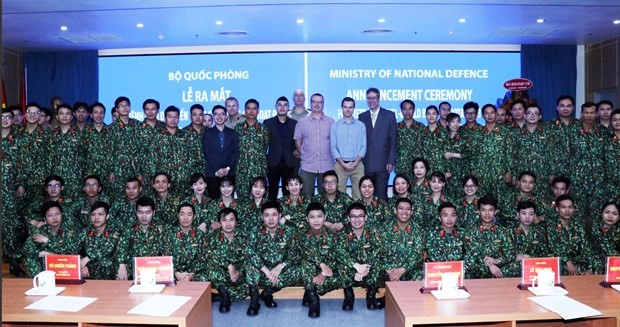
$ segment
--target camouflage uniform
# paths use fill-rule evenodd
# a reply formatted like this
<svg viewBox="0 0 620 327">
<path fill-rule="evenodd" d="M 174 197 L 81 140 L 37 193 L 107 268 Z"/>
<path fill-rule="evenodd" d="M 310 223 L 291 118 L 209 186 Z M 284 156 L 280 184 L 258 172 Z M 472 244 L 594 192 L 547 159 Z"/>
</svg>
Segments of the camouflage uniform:
<svg viewBox="0 0 620 327">
<path fill-rule="evenodd" d="M 513 177 L 518 177 L 522 171 L 532 171 L 536 176 L 536 182 L 534 190 L 536 194 L 545 194 L 548 190 L 549 182 L 548 178 L 553 170 L 553 159 L 551 156 L 551 146 L 550 142 L 552 138 L 547 128 L 540 125 L 532 133 L 526 128 L 521 129 L 519 133 L 514 133 L 514 157 L 513 166 L 511 170 Z"/>
<path fill-rule="evenodd" d="M 204 264 L 204 259 L 206 248 L 206 234 L 200 230 L 193 227 L 187 232 L 182 232 L 180 225 L 168 230 L 167 235 L 166 247 L 163 254 L 173 257 L 175 272 L 190 273 L 194 273 L 194 280 L 201 274 L 203 274 L 205 269 Z"/>
<path fill-rule="evenodd" d="M 436 129 L 432 132 L 427 126 L 422 130 L 420 138 L 423 156 L 429 163 L 429 172 L 439 171 L 444 172 L 446 167 L 442 166 L 445 160 L 443 156 L 445 145 L 447 138 L 446 130 L 441 125 L 437 125 Z"/>
<path fill-rule="evenodd" d="M 355 234 L 352 229 L 347 229 L 340 236 L 338 250 L 342 263 L 340 275 L 342 276 L 343 288 L 355 286 L 360 286 L 373 289 L 383 286 L 386 278 L 385 271 L 382 267 L 381 261 L 384 257 L 383 238 L 375 231 L 370 229 L 365 226 L 359 238 Z M 353 266 L 356 263 L 363 264 L 367 264 L 371 265 L 369 274 L 360 282 L 355 281 L 354 278 L 357 271 Z"/>
<path fill-rule="evenodd" d="M 521 261 L 516 261 L 516 256 L 520 254 L 526 254 L 533 258 L 540 258 L 548 256 L 547 240 L 543 226 L 531 225 L 527 234 L 526 235 L 522 227 L 519 223 L 508 230 L 508 234 L 511 240 L 513 247 L 513 256 L 505 269 L 506 271 L 505 277 L 518 277 L 522 275 Z"/>
<path fill-rule="evenodd" d="M 290 216 L 290 218 L 286 221 L 285 225 L 294 229 L 296 234 L 302 233 L 306 231 L 307 227 L 306 214 L 306 207 L 310 202 L 308 198 L 300 195 L 297 201 L 293 202 L 290 198 L 290 196 L 285 196 L 279 199 L 282 211 L 281 213 L 282 217 Z"/>
<path fill-rule="evenodd" d="M 143 149 L 140 154 L 135 167 L 137 171 L 136 176 L 140 175 L 144 177 L 143 189 L 151 189 L 152 177 L 158 171 L 155 171 L 155 161 L 158 155 L 157 153 L 153 151 L 153 146 L 156 141 L 156 134 L 166 128 L 166 124 L 158 120 L 155 123 L 153 127 L 147 123 L 145 118 L 141 123 L 136 122 L 137 125 L 134 130 L 135 134 L 136 142 L 135 146 L 139 149 Z M 170 174 L 170 172 L 166 171 L 165 172 Z"/>
<path fill-rule="evenodd" d="M 85 176 L 90 175 L 96 175 L 100 177 L 102 182 L 102 188 L 106 194 L 110 191 L 111 185 L 108 180 L 108 176 L 114 163 L 109 161 L 111 158 L 107 154 L 110 148 L 109 131 L 109 127 L 105 124 L 99 132 L 94 126 L 89 126 L 83 130 L 84 150 L 84 154 L 83 171 Z"/>
<path fill-rule="evenodd" d="M 62 132 L 60 126 L 50 133 L 50 160 L 52 164 L 51 172 L 63 178 L 65 182 L 64 191 L 67 194 L 78 194 L 81 188 L 83 176 L 81 166 L 84 161 L 84 145 L 81 131 L 75 127 L 71 127 L 66 133 Z"/>
<path fill-rule="evenodd" d="M 465 262 L 466 276 L 469 278 L 491 278 L 493 277 L 488 267 L 484 265 L 484 257 L 492 257 L 501 261 L 496 266 L 501 269 L 503 276 L 508 273 L 507 266 L 513 259 L 514 250 L 509 236 L 507 230 L 493 223 L 490 228 L 486 229 L 481 225 L 469 231 L 465 238 Z"/>
<path fill-rule="evenodd" d="M 395 268 L 406 268 L 405 272 L 401 277 L 400 281 L 419 280 L 423 279 L 423 263 L 424 243 L 422 231 L 411 222 L 403 229 L 400 229 L 396 223 L 390 224 L 383 232 L 384 243 L 383 243 L 385 255 L 383 265 L 383 270 L 389 270 Z"/>
<path fill-rule="evenodd" d="M 390 225 L 393 221 L 393 214 L 388 206 L 387 202 L 373 195 L 370 203 L 366 204 L 365 205 L 368 219 L 365 225 L 367 228 L 375 232 L 379 232 L 383 230 L 386 225 Z M 364 204 L 363 199 L 359 199 L 357 202 Z"/>
<path fill-rule="evenodd" d="M 575 266 L 579 274 L 583 274 L 589 269 L 593 269 L 593 258 L 592 247 L 586 235 L 583 225 L 575 221 L 571 221 L 568 227 L 564 227 L 560 222 L 547 224 L 547 237 L 549 248 L 549 255 L 555 257 L 560 257 L 560 262 L 562 275 L 568 275 L 566 262 L 570 260 Z"/>
<path fill-rule="evenodd" d="M 124 231 L 129 229 L 133 227 L 137 223 L 136 219 L 137 215 L 136 204 L 134 203 L 130 203 L 126 197 L 121 198 L 117 198 L 111 206 L 108 221 L 108 225 L 111 229 Z"/>
<path fill-rule="evenodd" d="M 231 208 L 236 210 L 239 216 L 239 206 L 236 200 L 232 200 L 229 206 L 226 206 L 224 202 L 220 199 L 221 200 L 215 200 L 211 201 L 207 207 L 207 221 L 198 221 L 198 225 L 205 223 L 207 226 L 207 230 L 211 229 L 211 224 L 214 222 L 219 222 L 218 212 L 224 208 Z"/>
<path fill-rule="evenodd" d="M 56 254 L 78 254 L 80 242 L 79 241 L 80 236 L 74 230 L 63 228 L 62 223 L 56 234 L 53 234 L 49 226 L 50 225 L 44 225 L 33 233 L 27 239 L 24 245 L 23 252 L 23 264 L 28 276 L 33 277 L 45 269 L 44 265 L 45 257 L 39 257 L 40 251 L 45 251 Z M 32 236 L 37 233 L 42 234 L 50 240 L 46 243 L 38 243 L 33 240 Z"/>
<path fill-rule="evenodd" d="M 570 149 L 569 145 L 570 143 L 569 134 L 571 134 L 571 130 L 578 129 L 580 122 L 572 117 L 568 125 L 564 125 L 558 117 L 555 120 L 549 121 L 545 127 L 548 131 L 551 138 L 550 146 L 549 150 L 552 155 L 553 163 L 550 175 L 555 176 L 563 175 L 567 177 L 570 171 L 569 165 L 570 163 Z"/>
<path fill-rule="evenodd" d="M 189 145 L 188 151 L 189 155 L 188 161 L 189 177 L 193 173 L 203 172 L 206 166 L 206 161 L 202 153 L 202 141 L 203 135 L 205 128 L 200 131 L 196 130 L 191 124 L 182 129 L 186 132 L 186 134 Z"/>
<path fill-rule="evenodd" d="M 70 221 L 74 222 L 73 228 L 79 231 L 89 227 L 91 224 L 91 220 L 90 216 L 91 212 L 91 205 L 92 205 L 87 196 L 82 196 L 82 198 L 74 201 L 68 212 L 64 212 L 64 216 Z M 99 201 L 104 202 L 110 204 L 111 202 L 109 198 L 105 195 L 101 194 L 97 196 L 95 201 Z M 71 216 L 70 218 L 67 216 Z"/>
<path fill-rule="evenodd" d="M 442 194 L 436 202 L 432 200 L 432 195 L 428 195 L 421 203 L 420 212 L 420 222 L 424 232 L 431 230 L 435 227 L 441 224 L 440 220 L 438 218 L 438 209 L 441 204 L 447 202 L 451 202 L 451 200 Z"/>
<path fill-rule="evenodd" d="M 87 229 L 81 233 L 80 248 L 80 253 L 84 259 L 87 255 L 90 260 L 86 265 L 90 274 L 90 279 L 110 280 L 115 279 L 117 271 L 116 253 L 118 249 L 118 245 L 120 240 L 120 232 L 113 230 L 106 226 L 102 234 L 98 235 L 96 231 L 92 228 Z"/>
<path fill-rule="evenodd" d="M 540 208 L 542 205 L 542 201 L 538 201 L 539 197 L 538 197 L 533 194 L 528 195 L 530 196 L 525 196 L 520 193 L 520 191 L 515 189 L 513 191 L 503 195 L 500 199 L 498 206 L 499 212 L 497 216 L 499 224 L 505 227 L 511 227 L 517 225 L 519 221 L 517 209 L 519 202 L 526 201 L 530 201 L 536 204 L 537 208 Z"/>
<path fill-rule="evenodd" d="M 613 199 L 616 203 L 620 202 L 620 174 L 617 173 L 618 167 L 620 167 L 620 139 L 617 135 L 610 134 L 605 139 L 605 147 L 604 151 L 605 155 L 604 168 L 605 176 L 604 178 L 607 198 L 602 201 L 606 202 Z"/>
<path fill-rule="evenodd" d="M 165 172 L 171 176 L 171 184 L 170 191 L 176 194 L 182 195 L 184 197 L 189 195 L 186 187 L 189 177 L 192 173 L 190 164 L 192 160 L 192 155 L 197 157 L 197 153 L 190 153 L 190 149 L 195 150 L 188 145 L 189 140 L 185 131 L 179 129 L 172 135 L 165 126 L 164 128 L 156 131 L 151 148 L 153 169 L 151 169 L 154 173 L 161 172 Z"/>
<path fill-rule="evenodd" d="M 266 228 L 259 229 L 250 234 L 248 244 L 248 248 L 246 261 L 247 271 L 247 283 L 250 285 L 257 285 L 261 287 L 272 287 L 281 288 L 298 284 L 300 283 L 301 271 L 298 260 L 299 256 L 296 252 L 296 244 L 295 231 L 290 228 L 278 226 L 273 236 L 267 232 Z M 261 270 L 262 266 L 270 270 L 274 268 L 280 263 L 286 264 L 278 277 L 279 281 L 276 285 L 272 285 Z"/>
<path fill-rule="evenodd" d="M 31 220 L 44 221 L 44 213 L 40 211 L 43 204 L 48 201 L 53 201 L 47 196 L 39 200 L 41 202 L 35 202 L 31 203 L 24 211 L 23 220 L 25 225 L 31 233 L 34 226 L 29 223 Z M 63 225 L 65 228 L 77 231 L 82 231 L 76 227 L 80 226 L 74 216 L 70 214 L 72 208 L 74 204 L 73 198 L 62 196 L 56 200 L 61 206 L 63 214 Z"/>
<path fill-rule="evenodd" d="M 303 283 L 306 290 L 316 290 L 318 295 L 322 295 L 333 290 L 340 288 L 342 284 L 341 277 L 339 273 L 342 258 L 338 257 L 338 243 L 336 234 L 324 226 L 321 233 L 318 237 L 314 235 L 311 229 L 299 236 L 297 244 L 298 246 L 297 252 L 301 253 L 301 271 Z M 313 278 L 321 273 L 320 263 L 326 264 L 332 271 L 333 275 L 326 278 L 322 285 L 317 285 L 312 282 Z"/>
<path fill-rule="evenodd" d="M 237 235 L 234 236 L 232 241 L 228 240 L 220 229 L 214 231 L 207 237 L 205 274 L 198 279 L 211 281 L 215 289 L 219 289 L 221 287 L 225 287 L 228 291 L 232 302 L 240 301 L 248 296 L 248 287 L 246 281 L 246 261 L 245 263 L 246 252 L 248 248 L 246 239 Z M 236 282 L 231 281 L 228 269 L 228 265 L 232 265 L 242 274 Z"/>
<path fill-rule="evenodd" d="M 266 176 L 267 172 L 267 162 L 266 155 L 269 142 L 269 131 L 263 124 L 256 122 L 253 126 L 249 126 L 247 122 L 235 125 L 235 130 L 239 137 L 239 149 L 243 149 L 240 153 L 237 168 L 236 184 L 237 186 L 237 193 L 242 197 L 249 195 L 251 188 L 249 184 L 253 178 Z"/>
<path fill-rule="evenodd" d="M 572 183 L 572 191 L 577 201 L 583 204 L 586 212 L 586 216 L 591 213 L 598 211 L 602 203 L 604 188 L 604 166 L 605 148 L 603 140 L 604 136 L 600 129 L 595 128 L 592 132 L 587 132 L 583 127 L 578 129 L 573 129 L 569 135 L 570 153 L 570 176 Z M 590 220 L 585 227 L 588 232 L 591 225 Z"/>
<path fill-rule="evenodd" d="M 195 211 L 194 222 L 194 226 L 199 226 L 202 222 L 209 221 L 208 212 L 208 207 L 210 203 L 210 198 L 206 194 L 202 196 L 202 201 L 199 201 L 196 196 L 193 194 L 184 200 L 180 203 L 190 203 L 194 207 Z"/>
<path fill-rule="evenodd" d="M 457 224 L 462 231 L 468 231 L 479 226 L 479 225 L 478 200 L 474 199 L 470 204 L 464 197 L 461 202 L 455 204 L 457 208 L 458 217 Z"/>
<path fill-rule="evenodd" d="M 115 179 L 111 190 L 107 193 L 114 199 L 123 197 L 125 184 L 127 179 L 139 176 L 140 172 L 138 168 L 139 162 L 144 162 L 138 154 L 147 152 L 140 147 L 140 139 L 137 138 L 137 131 L 139 124 L 137 120 L 130 118 L 127 124 L 123 123 L 120 119 L 110 125 L 109 130 L 109 141 L 110 147 L 109 152 L 111 156 L 111 172 L 114 173 Z M 143 176 L 145 184 L 148 181 L 147 177 Z M 144 184 L 142 189 L 148 189 Z"/>
<path fill-rule="evenodd" d="M 14 135 L 14 131 L 11 131 L 8 136 L 2 139 L 2 239 L 3 253 L 13 260 L 21 257 L 21 248 L 26 234 L 26 230 L 23 222 L 18 215 L 17 202 L 15 194 L 17 186 L 17 175 L 19 171 L 16 165 L 17 158 L 17 152 L 16 141 Z"/>
<path fill-rule="evenodd" d="M 416 206 L 420 206 L 423 199 L 426 199 L 431 193 L 430 186 L 430 182 L 426 178 L 418 186 L 414 180 L 412 180 L 411 185 L 410 199 L 411 199 L 414 205 L 414 211 Z"/>
<path fill-rule="evenodd" d="M 347 209 L 349 205 L 353 203 L 353 199 L 346 193 L 337 191 L 335 198 L 333 202 L 328 199 L 327 195 L 323 192 L 318 194 L 314 196 L 312 202 L 320 202 L 324 206 L 326 213 L 325 221 L 333 223 L 341 223 L 345 226 L 349 225 L 348 219 L 345 218 Z"/>
<path fill-rule="evenodd" d="M 462 194 L 462 180 L 470 170 L 469 169 L 470 166 L 469 161 L 471 154 L 471 144 L 467 138 L 459 131 L 451 139 L 449 136 L 449 130 L 445 142 L 440 165 L 443 169 L 443 173 L 451 173 L 451 177 L 447 181 L 444 189 L 446 194 L 451 198 L 455 198 Z M 462 158 L 456 158 L 446 159 L 443 155 L 445 152 L 459 153 Z"/>
<path fill-rule="evenodd" d="M 17 170 L 17 186 L 23 186 L 26 190 L 26 195 L 20 200 L 19 209 L 19 213 L 30 203 L 34 201 L 39 201 L 42 196 L 43 184 L 44 180 L 50 173 L 50 164 L 52 164 L 49 155 L 49 133 L 41 127 L 37 127 L 31 134 L 27 127 L 23 126 L 17 130 L 14 136 L 17 149 L 17 156 L 16 160 Z"/>
<path fill-rule="evenodd" d="M 411 166 L 413 159 L 417 157 L 422 157 L 422 148 L 420 145 L 421 131 L 424 126 L 414 120 L 411 126 L 407 127 L 405 122 L 403 121 L 397 124 L 397 152 L 395 170 L 396 174 L 405 174 L 410 181 L 413 178 Z"/>
<path fill-rule="evenodd" d="M 464 259 L 464 237 L 461 229 L 453 228 L 451 232 L 446 231 L 442 226 L 436 226 L 425 233 L 425 240 L 426 262 L 432 262 L 455 261 L 460 261 Z"/>
<path fill-rule="evenodd" d="M 153 221 L 157 224 L 162 225 L 166 227 L 170 227 L 174 225 L 178 222 L 177 216 L 178 206 L 181 204 L 179 196 L 174 195 L 169 192 L 165 199 L 161 199 L 157 194 L 153 198 L 156 204 L 156 208 L 155 213 L 153 217 Z"/>
<path fill-rule="evenodd" d="M 497 198 L 509 189 L 508 185 L 504 181 L 504 175 L 510 171 L 512 167 L 512 154 L 507 153 L 505 145 L 510 142 L 510 135 L 505 129 L 505 127 L 495 126 L 491 132 L 482 127 L 479 131 L 472 134 L 471 140 L 473 144 L 472 157 L 472 162 L 473 174 L 479 177 L 480 181 L 478 194 L 492 194 Z"/>
<path fill-rule="evenodd" d="M 595 246 L 594 251 L 595 260 L 593 264 L 595 274 L 606 274 L 606 258 L 609 256 L 620 256 L 620 230 L 618 222 L 610 228 L 608 228 L 600 221 L 594 225 L 592 232 L 593 245 Z"/>
<path fill-rule="evenodd" d="M 248 236 L 252 234 L 256 231 L 260 229 L 263 224 L 262 213 L 261 206 L 267 201 L 263 199 L 260 204 L 257 205 L 254 200 L 244 201 L 239 201 L 239 206 L 237 210 L 238 216 L 238 223 L 236 229 L 237 232 L 244 235 L 244 236 Z"/>
<path fill-rule="evenodd" d="M 166 231 L 164 227 L 151 223 L 144 232 L 138 223 L 131 228 L 122 232 L 117 251 L 117 264 L 125 264 L 127 268 L 128 276 L 133 276 L 133 257 L 162 256 L 166 251 L 164 250 L 168 247 L 166 243 Z"/>
</svg>

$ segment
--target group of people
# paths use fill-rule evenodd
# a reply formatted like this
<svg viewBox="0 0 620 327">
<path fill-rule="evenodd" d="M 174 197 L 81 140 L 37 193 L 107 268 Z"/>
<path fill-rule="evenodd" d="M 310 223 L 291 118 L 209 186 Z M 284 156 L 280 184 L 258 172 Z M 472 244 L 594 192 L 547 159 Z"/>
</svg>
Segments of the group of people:
<svg viewBox="0 0 620 327">
<path fill-rule="evenodd" d="M 424 262 L 464 260 L 466 278 L 519 277 L 521 258 L 560 256 L 562 274 L 605 273 L 605 257 L 620 254 L 619 206 L 620 112 L 608 101 L 583 103 L 580 120 L 573 118 L 574 100 L 566 95 L 557 100 L 558 117 L 543 124 L 539 105 L 518 99 L 503 109 L 487 103 L 481 110 L 485 125 L 477 124 L 479 105 L 470 101 L 463 106 L 465 125 L 447 102 L 426 108 L 427 125 L 414 120 L 415 103 L 407 99 L 400 104 L 403 120 L 397 123 L 394 112 L 380 106 L 380 90 L 371 87 L 366 93 L 368 109 L 355 118 L 355 100 L 347 96 L 341 101 L 342 118 L 336 121 L 323 112 L 324 97 L 317 93 L 310 97 L 311 110 L 304 109 L 305 95 L 301 89 L 294 92 L 292 111 L 286 96 L 276 99 L 277 116 L 258 122 L 259 102 L 252 98 L 245 102 L 242 116 L 235 97 L 213 107 L 209 118 L 199 103 L 190 108 L 191 124 L 183 129 L 178 126 L 180 109 L 171 105 L 164 110 L 164 122 L 157 120 L 161 104 L 152 98 L 143 101 L 144 121 L 130 119 L 131 101 L 126 97 L 116 98 L 113 110 L 119 115 L 109 127 L 103 122 L 106 110 L 102 103 L 68 105 L 53 101 L 54 121 L 40 119 L 44 111 L 36 102 L 26 105 L 24 125 L 9 108 L 2 111 L 3 250 L 10 263 L 12 273 L 33 276 L 43 269 L 42 260 L 47 254 L 81 254 L 82 276 L 95 279 L 129 279 L 134 275 L 132 257 L 173 255 L 175 278 L 180 281 L 211 281 L 218 292 L 214 297 L 222 313 L 230 311 L 230 303 L 251 296 L 247 315 L 257 315 L 262 301 L 269 309 L 277 306 L 272 293 L 291 285 L 304 285 L 303 305 L 309 307 L 309 317 L 320 316 L 319 296 L 335 289 L 344 289 L 343 310 L 353 310 L 353 287 L 365 287 L 367 309 L 383 309 L 384 300 L 375 296 L 385 281 L 422 280 Z M 502 110 L 511 117 L 501 124 L 496 120 Z M 396 175 L 388 198 L 388 180 L 393 171 Z"/>
</svg>

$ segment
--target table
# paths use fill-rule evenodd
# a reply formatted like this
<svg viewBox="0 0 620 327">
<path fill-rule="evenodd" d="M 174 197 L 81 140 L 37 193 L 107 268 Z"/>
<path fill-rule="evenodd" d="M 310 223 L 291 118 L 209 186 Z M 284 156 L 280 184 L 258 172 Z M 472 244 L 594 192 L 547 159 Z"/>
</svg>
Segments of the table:
<svg viewBox="0 0 620 327">
<path fill-rule="evenodd" d="M 2 326 L 69 326 L 90 327 L 113 326 L 134 326 L 147 325 L 193 327 L 212 326 L 211 284 L 207 282 L 180 282 L 175 286 L 166 286 L 161 294 L 167 295 L 188 296 L 192 298 L 169 317 L 154 317 L 126 313 L 130 310 L 155 294 L 134 294 L 127 292 L 133 281 L 89 280 L 81 285 L 56 285 L 67 287 L 59 296 L 73 296 L 94 297 L 98 299 L 78 312 L 45 311 L 37 310 L 26 310 L 25 307 L 41 299 L 39 296 L 27 296 L 23 294 L 32 287 L 32 279 L 2 279 Z"/>
<path fill-rule="evenodd" d="M 562 282 L 569 292 L 568 296 L 603 313 L 602 316 L 566 321 L 555 313 L 549 311 L 526 298 L 534 296 L 530 291 L 522 291 L 517 288 L 520 278 L 490 279 L 466 280 L 464 284 L 471 296 L 467 299 L 437 301 L 432 294 L 420 294 L 419 289 L 423 286 L 423 282 L 386 282 L 386 291 L 385 326 L 429 326 L 433 325 L 450 326 L 492 326 L 505 327 L 562 326 L 620 327 L 620 292 L 610 288 L 603 288 L 597 284 L 604 279 L 604 276 L 562 276 Z"/>
</svg>

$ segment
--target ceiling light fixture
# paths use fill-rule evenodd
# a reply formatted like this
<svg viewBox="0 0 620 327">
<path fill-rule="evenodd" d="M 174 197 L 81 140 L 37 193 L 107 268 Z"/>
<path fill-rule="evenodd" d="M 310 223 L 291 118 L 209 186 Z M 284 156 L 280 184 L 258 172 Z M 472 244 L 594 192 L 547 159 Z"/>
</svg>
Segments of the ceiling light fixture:
<svg viewBox="0 0 620 327">
<path fill-rule="evenodd" d="M 546 21 L 544 19 L 540 18 L 535 21 L 538 23 L 543 23 Z"/>
<path fill-rule="evenodd" d="M 296 23 L 301 25 L 302 24 L 304 23 L 304 20 L 300 18 L 296 20 Z"/>
<path fill-rule="evenodd" d="M 459 20 L 460 23 L 465 23 L 466 21 L 466 19 L 464 18 L 462 18 L 460 19 Z"/>
<path fill-rule="evenodd" d="M 223 22 L 219 20 L 214 23 L 219 26 L 219 25 L 223 25 Z"/>
<path fill-rule="evenodd" d="M 136 26 L 138 28 L 143 28 L 144 26 L 144 24 L 142 23 L 137 23 Z"/>
<path fill-rule="evenodd" d="M 66 26 L 60 26 L 60 30 L 63 31 L 67 31 L 68 29 L 68 27 Z"/>
<path fill-rule="evenodd" d="M 620 19 L 616 20 L 615 21 L 614 19 L 613 24 L 618 25 L 620 25 Z"/>
<path fill-rule="evenodd" d="M 377 22 L 380 23 L 385 23 L 386 20 L 384 18 L 380 18 L 380 20 L 379 18 Z"/>
</svg>

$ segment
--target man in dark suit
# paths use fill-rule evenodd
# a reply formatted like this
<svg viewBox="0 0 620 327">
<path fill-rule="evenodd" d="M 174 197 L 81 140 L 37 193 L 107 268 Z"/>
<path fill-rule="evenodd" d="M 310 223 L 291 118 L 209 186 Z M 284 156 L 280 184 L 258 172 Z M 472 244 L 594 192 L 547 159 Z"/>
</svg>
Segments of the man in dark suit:
<svg viewBox="0 0 620 327">
<path fill-rule="evenodd" d="M 220 105 L 215 105 L 212 110 L 212 114 L 216 124 L 214 128 L 206 129 L 203 134 L 202 143 L 202 152 L 206 162 L 205 175 L 207 178 L 207 187 L 210 197 L 214 199 L 219 199 L 220 195 L 219 186 L 219 179 L 224 176 L 230 176 L 234 178 L 236 173 L 236 167 L 239 156 L 239 138 L 236 132 L 232 129 L 225 126 L 227 115 L 226 108 Z"/>
<path fill-rule="evenodd" d="M 264 125 L 269 131 L 269 144 L 267 156 L 267 166 L 268 170 L 267 175 L 269 187 L 268 198 L 271 200 L 277 200 L 280 181 L 284 184 L 287 178 L 294 173 L 294 159 L 293 152 L 295 149 L 295 143 L 293 138 L 295 128 L 297 121 L 287 117 L 289 109 L 289 100 L 284 96 L 280 96 L 276 102 L 276 107 L 277 115 L 264 121 Z M 288 195 L 288 190 L 284 187 L 282 187 L 283 195 Z"/>
<path fill-rule="evenodd" d="M 366 128 L 367 146 L 367 153 L 363 161 L 365 169 L 365 175 L 373 176 L 375 183 L 375 195 L 387 201 L 387 190 L 389 175 L 394 168 L 396 156 L 396 121 L 395 114 L 391 111 L 380 107 L 380 91 L 376 88 L 370 88 L 366 91 L 369 110 L 359 115 L 359 121 L 365 124 Z"/>
</svg>

